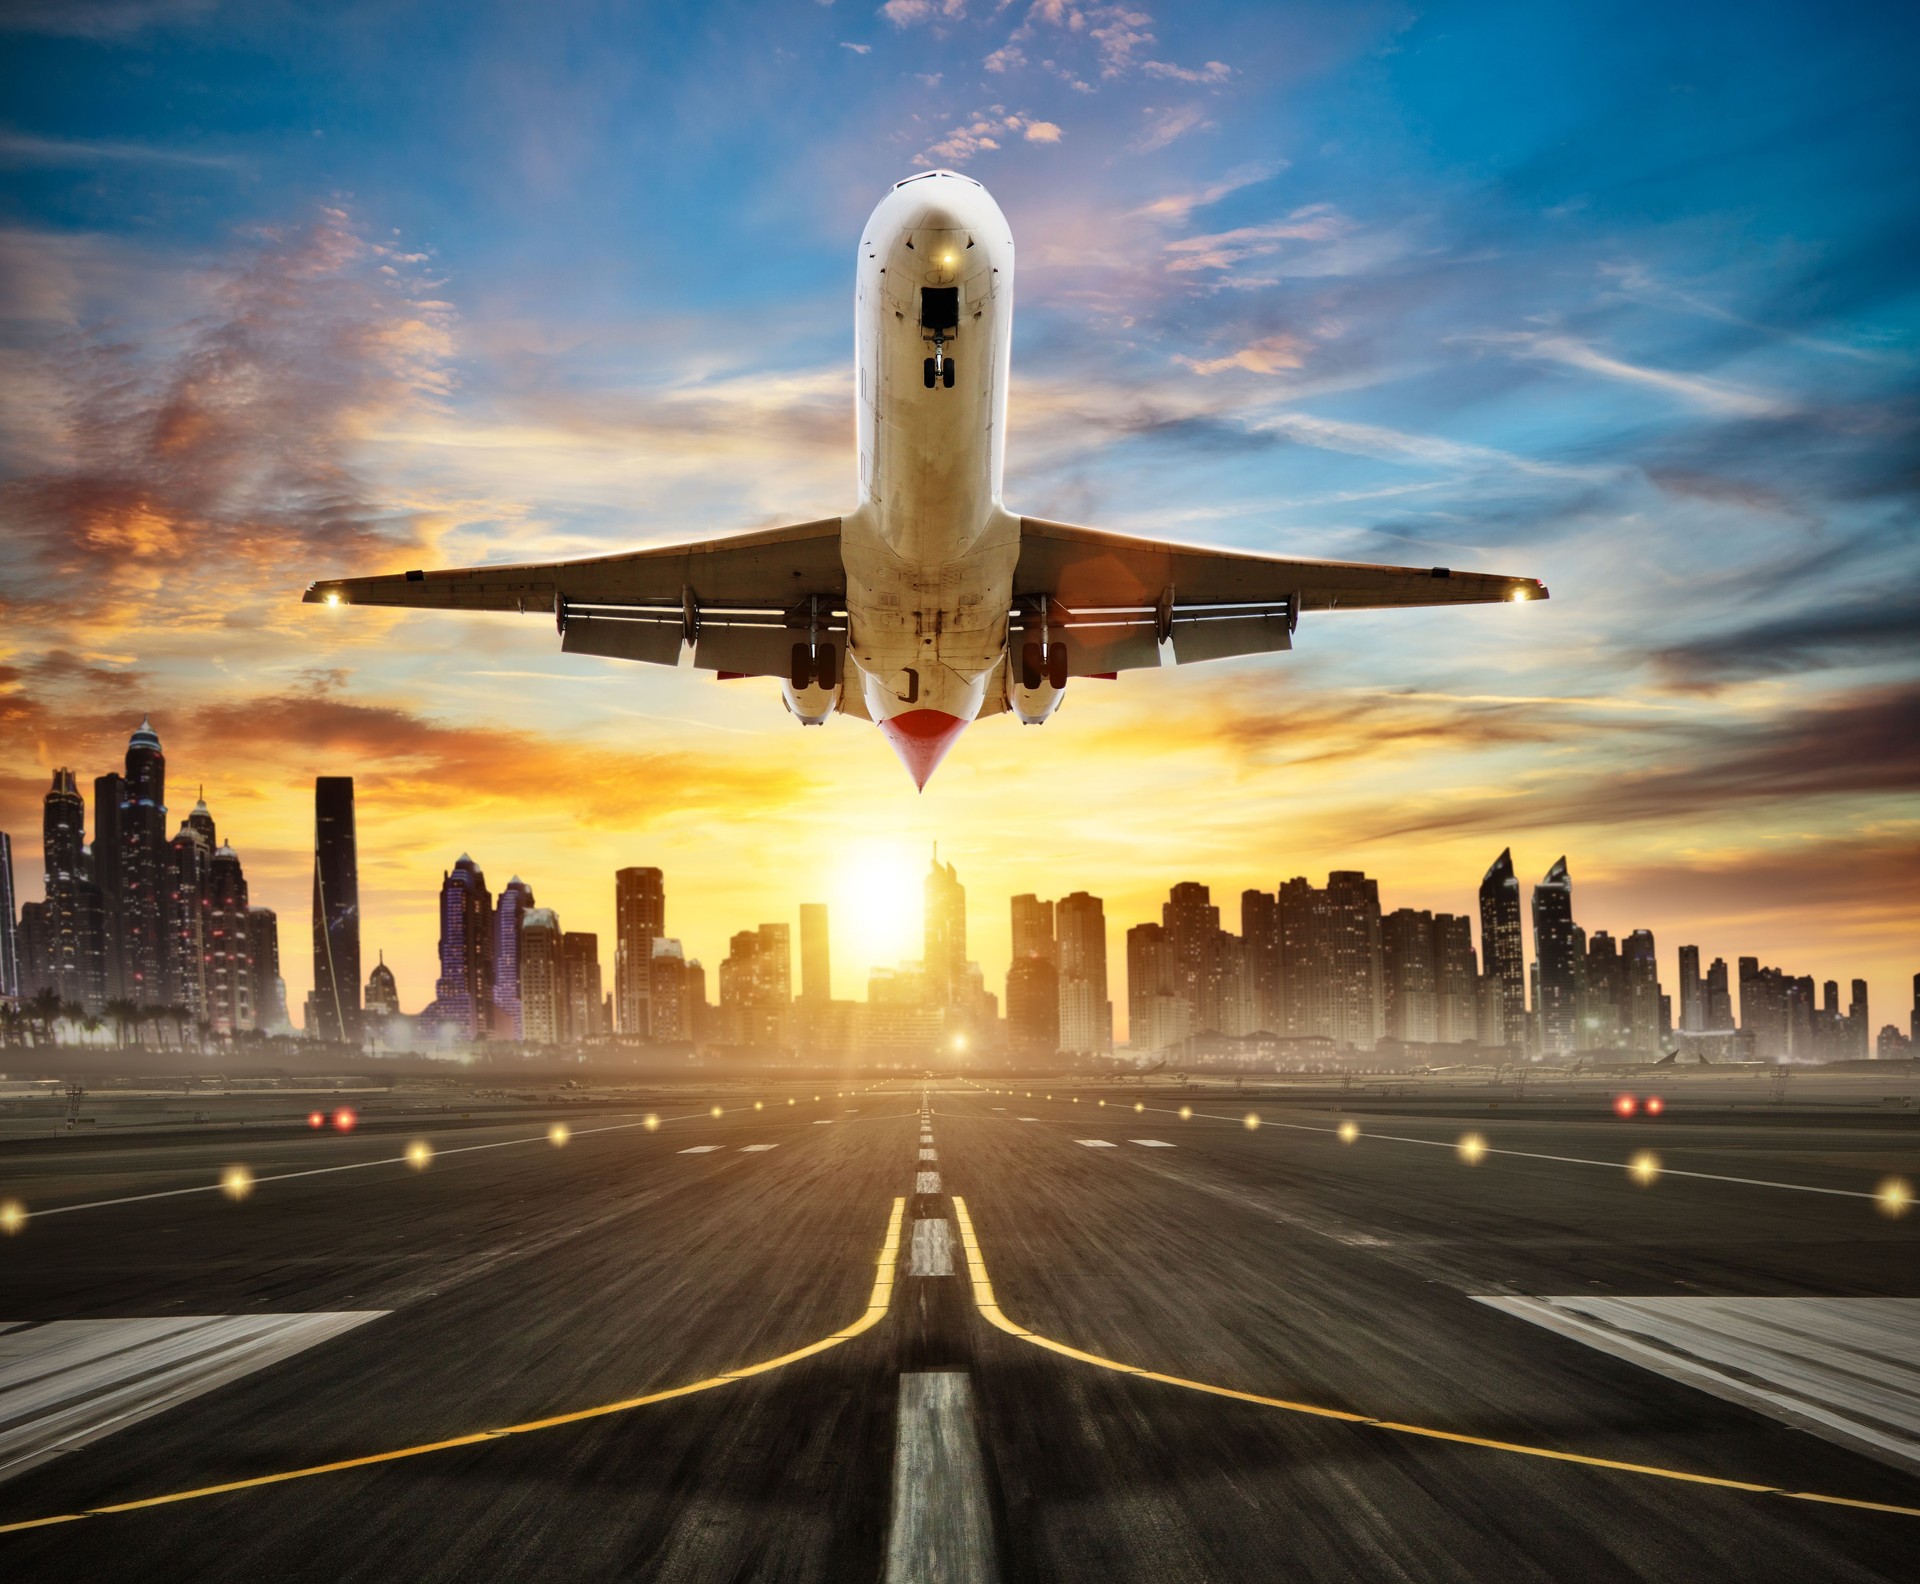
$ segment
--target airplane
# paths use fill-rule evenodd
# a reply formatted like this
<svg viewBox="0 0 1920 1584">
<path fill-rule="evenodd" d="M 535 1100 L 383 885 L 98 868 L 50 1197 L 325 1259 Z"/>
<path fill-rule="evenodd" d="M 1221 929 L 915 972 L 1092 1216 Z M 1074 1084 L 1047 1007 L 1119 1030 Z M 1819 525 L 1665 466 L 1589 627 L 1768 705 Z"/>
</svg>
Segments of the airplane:
<svg viewBox="0 0 1920 1584">
<path fill-rule="evenodd" d="M 898 181 L 871 214 L 858 249 L 855 304 L 857 504 L 843 517 L 564 562 L 428 570 L 317 581 L 304 592 L 306 602 L 552 615 L 565 652 L 676 666 L 689 646 L 694 666 L 722 678 L 778 676 L 787 709 L 804 725 L 822 725 L 836 712 L 876 723 L 921 789 L 968 723 L 1004 711 L 1034 726 L 1054 715 L 1072 678 L 1112 678 L 1127 670 L 1289 650 L 1302 612 L 1547 599 L 1540 580 L 1451 569 L 1307 560 L 1165 542 L 1017 514 L 1003 503 L 1015 255 L 1009 223 L 979 181 L 940 169 Z"/>
</svg>

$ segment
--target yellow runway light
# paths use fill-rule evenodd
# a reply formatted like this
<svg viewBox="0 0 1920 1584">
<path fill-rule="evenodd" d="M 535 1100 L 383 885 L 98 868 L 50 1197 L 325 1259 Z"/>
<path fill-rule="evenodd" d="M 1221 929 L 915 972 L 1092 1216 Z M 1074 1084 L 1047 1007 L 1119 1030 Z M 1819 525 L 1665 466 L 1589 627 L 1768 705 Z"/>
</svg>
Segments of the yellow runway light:
<svg viewBox="0 0 1920 1584">
<path fill-rule="evenodd" d="M 409 1165 L 416 1170 L 424 1170 L 431 1162 L 434 1152 L 430 1144 L 423 1140 L 417 1140 L 409 1144 L 405 1153 Z"/>
<path fill-rule="evenodd" d="M 1357 1124 L 1349 1119 L 1341 1123 L 1337 1130 L 1337 1136 L 1342 1144 L 1351 1144 L 1356 1141 L 1360 1134 Z"/>
<path fill-rule="evenodd" d="M 1877 1205 L 1884 1216 L 1897 1219 L 1905 1215 L 1911 1206 L 1913 1197 L 1911 1186 L 1903 1178 L 1889 1177 L 1880 1184 L 1875 1196 Z"/>
<path fill-rule="evenodd" d="M 251 1193 L 254 1186 L 254 1176 L 247 1167 L 237 1164 L 224 1169 L 221 1179 L 221 1191 L 228 1198 L 236 1203 L 245 1200 Z"/>
<path fill-rule="evenodd" d="M 1468 1133 L 1461 1136 L 1457 1146 L 1459 1157 L 1465 1164 L 1476 1165 L 1484 1158 L 1487 1148 L 1484 1138 L 1476 1133 Z"/>
<path fill-rule="evenodd" d="M 569 1142 L 571 1135 L 569 1127 L 565 1123 L 557 1122 L 550 1126 L 547 1135 L 549 1143 L 555 1147 L 563 1147 Z"/>
<path fill-rule="evenodd" d="M 17 1199 L 10 1198 L 0 1202 L 0 1232 L 10 1236 L 16 1234 L 23 1229 L 29 1218 L 29 1214 L 24 1204 Z"/>
<path fill-rule="evenodd" d="M 1261 1120 L 1258 1114 L 1253 1112 L 1248 1112 L 1243 1118 L 1243 1126 L 1250 1131 L 1257 1130 L 1261 1124 Z"/>
<path fill-rule="evenodd" d="M 1628 1167 L 1629 1174 L 1635 1183 L 1641 1186 L 1650 1186 L 1657 1180 L 1660 1173 L 1660 1160 L 1657 1154 L 1649 1150 L 1641 1150 L 1631 1157 Z"/>
</svg>

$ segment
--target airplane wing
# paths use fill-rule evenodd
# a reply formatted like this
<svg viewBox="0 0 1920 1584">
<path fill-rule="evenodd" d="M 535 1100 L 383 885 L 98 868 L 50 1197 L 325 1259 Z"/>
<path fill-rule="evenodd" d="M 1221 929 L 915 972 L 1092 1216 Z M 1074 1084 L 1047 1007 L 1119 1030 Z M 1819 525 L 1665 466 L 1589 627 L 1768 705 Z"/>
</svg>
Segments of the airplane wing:
<svg viewBox="0 0 1920 1584">
<path fill-rule="evenodd" d="M 722 538 L 571 561 L 406 572 L 314 582 L 303 596 L 308 603 L 367 605 L 453 611 L 552 612 L 561 631 L 563 651 L 676 665 L 684 642 L 695 645 L 694 666 L 732 675 L 786 675 L 794 641 L 846 630 L 839 517 Z"/>
<path fill-rule="evenodd" d="M 1021 544 L 1014 585 L 1016 642 L 1039 636 L 1043 615 L 1051 632 L 1065 626 L 1070 675 L 1093 675 L 1160 665 L 1159 643 L 1170 640 L 1178 664 L 1288 649 L 1302 610 L 1370 609 L 1546 599 L 1548 589 L 1536 579 L 1456 570 L 1294 559 L 1157 541 L 1032 518 L 1021 518 Z"/>
</svg>

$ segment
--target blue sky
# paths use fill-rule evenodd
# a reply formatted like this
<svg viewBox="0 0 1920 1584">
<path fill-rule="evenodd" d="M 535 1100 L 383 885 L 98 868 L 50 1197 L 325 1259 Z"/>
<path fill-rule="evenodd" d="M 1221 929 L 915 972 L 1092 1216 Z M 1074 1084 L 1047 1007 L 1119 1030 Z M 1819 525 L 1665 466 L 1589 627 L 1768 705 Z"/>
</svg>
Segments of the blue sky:
<svg viewBox="0 0 1920 1584">
<path fill-rule="evenodd" d="M 1920 112 L 1909 81 L 1920 30 L 1912 7 L 1004 5 L 292 5 L 89 0 L 0 6 L 0 452 L 8 477 L 0 561 L 0 828 L 29 829 L 49 764 L 103 769 L 124 741 L 126 698 L 155 710 L 177 767 L 249 834 L 256 887 L 299 916 L 304 782 L 319 753 L 369 786 L 388 941 L 409 1005 L 425 999 L 436 872 L 469 846 L 497 879 L 520 869 L 584 927 L 607 927 L 614 863 L 661 860 L 679 880 L 693 950 L 816 893 L 856 906 L 839 876 L 903 869 L 937 835 L 979 895 L 977 953 L 997 977 L 1010 891 L 1096 889 L 1127 924 L 1178 878 L 1238 888 L 1355 864 L 1385 875 L 1389 903 L 1458 908 L 1501 845 L 1535 872 L 1568 850 L 1589 927 L 1657 927 L 1667 964 L 1682 936 L 1821 976 L 1872 973 L 1878 1022 L 1902 1007 L 1917 951 L 1920 568 L 1915 509 Z M 372 618 L 321 625 L 291 599 L 310 577 L 420 563 L 559 556 L 826 515 L 849 504 L 851 258 L 859 224 L 890 182 L 926 163 L 961 167 L 994 190 L 1021 248 L 1008 500 L 1033 514 L 1280 552 L 1470 566 L 1545 577 L 1548 607 L 1310 622 L 1293 656 L 1084 687 L 1043 733 L 984 723 L 916 800 L 875 734 L 847 721 L 802 740 L 764 689 L 559 657 L 543 625 Z M 872 934 L 847 948 L 841 994 L 889 946 Z"/>
</svg>

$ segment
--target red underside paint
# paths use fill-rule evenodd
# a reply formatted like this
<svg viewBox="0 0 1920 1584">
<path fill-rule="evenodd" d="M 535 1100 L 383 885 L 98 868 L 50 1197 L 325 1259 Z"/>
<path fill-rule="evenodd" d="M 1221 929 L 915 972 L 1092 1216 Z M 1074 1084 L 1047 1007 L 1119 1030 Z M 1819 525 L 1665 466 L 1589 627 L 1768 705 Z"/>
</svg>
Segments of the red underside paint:
<svg viewBox="0 0 1920 1584">
<path fill-rule="evenodd" d="M 922 789 L 968 722 L 945 712 L 931 709 L 910 710 L 878 723 L 916 783 Z"/>
</svg>

